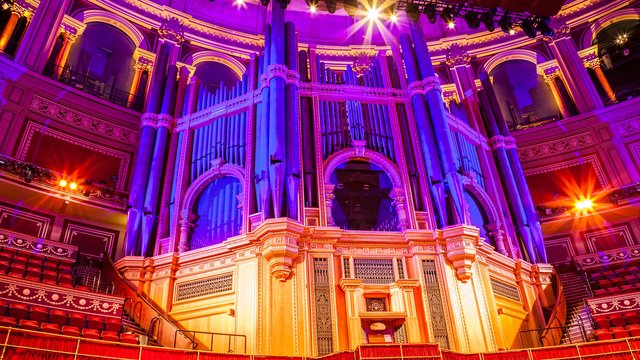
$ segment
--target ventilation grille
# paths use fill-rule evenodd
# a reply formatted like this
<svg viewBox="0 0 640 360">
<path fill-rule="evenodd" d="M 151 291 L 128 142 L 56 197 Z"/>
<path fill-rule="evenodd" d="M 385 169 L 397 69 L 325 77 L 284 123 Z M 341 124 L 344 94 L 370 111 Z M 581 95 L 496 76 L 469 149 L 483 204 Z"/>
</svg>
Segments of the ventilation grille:
<svg viewBox="0 0 640 360">
<path fill-rule="evenodd" d="M 436 265 L 434 260 L 422 260 L 422 268 L 425 281 L 424 292 L 425 298 L 429 308 L 431 325 L 433 329 L 434 340 L 439 343 L 442 348 L 449 349 L 449 340 L 443 301 L 440 291 L 438 280 Z"/>
<path fill-rule="evenodd" d="M 389 284 L 395 282 L 393 267 L 393 259 L 354 259 L 355 273 L 355 278 L 362 279 L 365 284 Z"/>
<path fill-rule="evenodd" d="M 198 297 L 229 291 L 233 289 L 233 272 L 201 280 L 178 284 L 176 287 L 176 301 L 186 300 Z"/>
<path fill-rule="evenodd" d="M 521 299 L 518 287 L 515 285 L 511 284 L 492 278 L 491 279 L 491 284 L 494 294 L 516 301 L 521 302 Z"/>
<path fill-rule="evenodd" d="M 314 293 L 316 309 L 316 326 L 318 353 L 320 355 L 325 355 L 333 352 L 333 335 L 331 311 L 330 288 L 328 258 L 314 258 L 313 261 L 314 285 L 315 285 Z"/>
</svg>

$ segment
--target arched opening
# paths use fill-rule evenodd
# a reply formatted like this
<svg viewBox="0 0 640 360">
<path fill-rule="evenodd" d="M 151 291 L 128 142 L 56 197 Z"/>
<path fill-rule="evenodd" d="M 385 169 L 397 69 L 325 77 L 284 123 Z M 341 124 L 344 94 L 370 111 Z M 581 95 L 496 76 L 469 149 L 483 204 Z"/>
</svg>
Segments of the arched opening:
<svg viewBox="0 0 640 360">
<path fill-rule="evenodd" d="M 490 72 L 501 112 L 510 127 L 516 127 L 547 120 L 560 119 L 561 115 L 550 88 L 544 81 L 543 77 L 537 73 L 535 64 L 524 60 L 509 60 L 498 65 Z"/>
<path fill-rule="evenodd" d="M 480 237 L 484 238 L 486 242 L 494 246 L 495 246 L 493 239 L 488 235 L 487 227 L 490 221 L 484 208 L 479 200 L 473 194 L 468 191 L 465 191 L 465 201 L 466 201 L 471 222 L 471 226 L 472 225 L 480 229 Z"/>
<path fill-rule="evenodd" d="M 623 20 L 610 25 L 598 32 L 593 43 L 598 45 L 598 54 L 600 58 L 600 65 L 603 72 L 611 87 L 619 100 L 640 96 L 640 74 L 638 70 L 640 67 L 640 20 L 635 19 L 633 20 Z M 599 89 L 604 99 L 606 95 L 601 88 Z"/>
<path fill-rule="evenodd" d="M 398 231 L 398 216 L 390 195 L 393 188 L 392 182 L 388 175 L 376 165 L 361 161 L 349 161 L 338 166 L 331 175 L 330 180 L 335 186 L 334 193 L 335 197 L 332 206 L 332 215 L 335 225 L 346 230 Z"/>
<path fill-rule="evenodd" d="M 111 25 L 103 23 L 96 22 L 87 24 L 81 37 L 75 42 L 70 51 L 62 76 L 73 84 L 82 84 L 83 90 L 111 101 L 118 104 L 127 104 L 132 81 L 134 76 L 134 62 L 133 55 L 137 45 L 122 31 Z"/>
<path fill-rule="evenodd" d="M 212 61 L 207 61 L 202 63 L 201 63 L 196 66 L 195 75 L 201 82 L 202 86 L 203 86 L 211 91 L 217 90 L 221 84 L 224 84 L 226 88 L 230 88 L 235 85 L 238 80 L 238 77 L 234 70 L 221 63 Z"/>
<path fill-rule="evenodd" d="M 216 179 L 209 184 L 200 194 L 196 200 L 193 212 L 196 217 L 192 234 L 190 248 L 192 250 L 221 243 L 228 238 L 239 234 L 241 230 L 242 220 L 242 212 L 238 205 L 238 197 L 241 193 L 242 186 L 240 182 L 237 178 L 229 176 L 224 176 Z"/>
</svg>

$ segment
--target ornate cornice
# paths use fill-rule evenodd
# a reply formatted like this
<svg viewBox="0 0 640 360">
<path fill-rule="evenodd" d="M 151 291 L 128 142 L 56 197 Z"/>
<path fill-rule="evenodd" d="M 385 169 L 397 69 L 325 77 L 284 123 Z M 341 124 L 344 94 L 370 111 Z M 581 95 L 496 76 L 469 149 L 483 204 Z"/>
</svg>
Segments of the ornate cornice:
<svg viewBox="0 0 640 360">
<path fill-rule="evenodd" d="M 67 124 L 68 125 L 122 142 L 136 145 L 138 136 L 138 132 L 121 126 L 115 125 L 108 121 L 95 118 L 59 104 L 57 102 L 46 99 L 37 95 L 34 95 L 29 106 L 30 110 L 53 119 Z"/>
<path fill-rule="evenodd" d="M 525 160 L 536 159 L 577 150 L 595 145 L 595 141 L 591 133 L 587 132 L 584 133 L 552 141 L 524 147 L 518 150 L 520 159 Z"/>
<path fill-rule="evenodd" d="M 162 23 L 158 30 L 160 38 L 174 43 L 180 45 L 185 39 L 184 27 L 182 23 L 177 17 L 171 17 Z"/>
<path fill-rule="evenodd" d="M 451 67 L 468 65 L 470 63 L 471 57 L 465 49 L 459 44 L 452 44 L 447 51 L 445 63 Z"/>
</svg>

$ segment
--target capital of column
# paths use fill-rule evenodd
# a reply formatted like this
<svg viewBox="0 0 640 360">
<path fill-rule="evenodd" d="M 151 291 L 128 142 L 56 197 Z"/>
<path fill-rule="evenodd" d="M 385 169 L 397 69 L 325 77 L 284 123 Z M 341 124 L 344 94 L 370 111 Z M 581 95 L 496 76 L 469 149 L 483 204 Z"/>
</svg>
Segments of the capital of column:
<svg viewBox="0 0 640 360">
<path fill-rule="evenodd" d="M 157 116 L 157 120 L 156 127 L 158 128 L 163 127 L 169 129 L 170 131 L 175 124 L 172 116 L 167 114 L 161 114 Z"/>
<path fill-rule="evenodd" d="M 10 12 L 14 14 L 16 14 L 20 17 L 26 17 L 30 19 L 33 15 L 34 10 L 36 9 L 32 9 L 31 5 L 25 1 L 16 1 L 12 6 L 11 4 Z"/>
<path fill-rule="evenodd" d="M 149 113 L 144 113 L 141 118 L 141 128 L 149 126 L 152 127 L 156 128 L 157 126 L 158 120 L 158 116 L 157 114 Z"/>
<path fill-rule="evenodd" d="M 461 45 L 457 44 L 453 44 L 448 48 L 446 56 L 446 61 L 447 65 L 451 67 L 462 66 L 468 65 L 470 63 L 471 57 L 468 53 Z"/>
<path fill-rule="evenodd" d="M 442 229 L 443 239 L 444 239 L 447 258 L 452 264 L 460 281 L 465 282 L 472 278 L 472 266 L 476 259 L 476 248 L 479 242 L 479 229 L 473 226 L 465 225 L 455 225 L 446 227 Z"/>
<path fill-rule="evenodd" d="M 434 77 L 428 77 L 422 80 L 422 84 L 424 89 L 424 93 L 426 94 L 433 90 L 435 90 L 442 93 L 442 89 L 439 81 L 437 77 L 433 76 Z"/>
<path fill-rule="evenodd" d="M 544 78 L 545 83 L 549 84 L 550 85 L 554 82 L 556 78 L 560 77 L 561 79 L 562 75 L 561 72 L 559 68 L 556 68 L 548 72 L 545 72 L 543 76 Z"/>
<path fill-rule="evenodd" d="M 264 222 L 255 230 L 256 238 L 263 243 L 262 255 L 269 263 L 272 276 L 279 281 L 285 282 L 291 273 L 294 260 L 297 258 L 299 250 L 298 245 L 298 241 L 304 229 L 303 225 L 289 219 L 269 219 Z"/>
<path fill-rule="evenodd" d="M 584 64 L 585 68 L 590 68 L 595 70 L 595 69 L 600 67 L 600 59 L 596 56 L 589 56 L 587 57 L 582 59 Z"/>
<path fill-rule="evenodd" d="M 500 135 L 496 135 L 496 136 L 490 138 L 489 141 L 489 145 L 492 151 L 494 151 L 501 148 L 505 148 L 505 137 Z"/>
<path fill-rule="evenodd" d="M 505 136 L 507 137 L 504 137 L 504 145 L 506 149 L 517 149 L 516 141 L 514 137 L 509 136 Z"/>
<path fill-rule="evenodd" d="M 335 185 L 329 184 L 325 184 L 325 194 L 324 199 L 326 212 L 327 214 L 327 225 L 330 226 L 335 226 L 335 223 L 333 218 L 332 213 L 333 200 L 335 199 L 335 195 L 333 192 L 335 188 Z"/>
<path fill-rule="evenodd" d="M 551 36 L 543 36 L 543 40 L 548 43 L 552 43 L 557 40 L 565 39 L 570 37 L 570 27 L 566 24 L 560 24 L 554 27 L 554 34 Z"/>
<path fill-rule="evenodd" d="M 185 39 L 184 31 L 184 27 L 178 18 L 172 17 L 165 20 L 159 28 L 158 33 L 161 39 L 173 42 L 177 45 L 180 45 Z"/>
<path fill-rule="evenodd" d="M 443 91 L 442 95 L 443 99 L 447 106 L 449 106 L 452 101 L 455 101 L 457 104 L 459 101 L 457 91 L 453 90 L 454 91 Z"/>
</svg>

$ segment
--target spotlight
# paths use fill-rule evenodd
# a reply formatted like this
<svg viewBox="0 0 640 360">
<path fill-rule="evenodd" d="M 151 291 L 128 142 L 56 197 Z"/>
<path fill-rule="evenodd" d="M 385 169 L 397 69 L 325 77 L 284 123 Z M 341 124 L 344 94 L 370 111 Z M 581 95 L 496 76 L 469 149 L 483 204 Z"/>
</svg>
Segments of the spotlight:
<svg viewBox="0 0 640 360">
<path fill-rule="evenodd" d="M 478 15 L 479 14 L 474 11 L 468 11 L 464 16 L 465 20 L 467 24 L 470 29 L 475 29 L 479 28 L 480 24 L 480 18 L 479 20 Z"/>
<path fill-rule="evenodd" d="M 529 19 L 526 19 L 522 21 L 521 26 L 522 29 L 525 34 L 530 38 L 534 38 L 537 36 L 537 32 L 533 21 Z"/>
<path fill-rule="evenodd" d="M 437 20 L 436 16 L 437 8 L 436 10 L 436 5 L 432 3 L 429 3 L 424 6 L 423 12 L 426 15 L 430 23 L 435 24 L 436 20 Z"/>
<path fill-rule="evenodd" d="M 375 8 L 376 7 L 371 7 L 367 12 L 367 18 L 369 21 L 373 21 L 377 20 L 380 14 L 379 13 L 379 9 Z"/>
<path fill-rule="evenodd" d="M 516 32 L 517 31 L 513 28 L 511 28 L 508 33 L 510 34 L 508 35 L 514 35 Z"/>
<path fill-rule="evenodd" d="M 317 10 L 317 6 L 314 4 L 313 4 L 309 6 L 309 10 L 311 13 L 315 13 Z"/>
<path fill-rule="evenodd" d="M 496 8 L 495 8 L 483 13 L 480 17 L 480 21 L 484 24 L 488 31 L 493 32 L 495 29 L 494 19 L 493 19 L 496 13 Z"/>
<path fill-rule="evenodd" d="M 336 0 L 325 0 L 325 2 L 328 12 L 332 14 L 335 13 L 337 5 Z"/>
<path fill-rule="evenodd" d="M 594 203 L 591 199 L 581 198 L 575 203 L 575 209 L 582 212 L 585 212 L 593 209 L 594 205 Z"/>
<path fill-rule="evenodd" d="M 261 5 L 266 7 L 267 6 L 269 5 L 270 0 L 260 0 Z"/>
<path fill-rule="evenodd" d="M 397 23 L 398 21 L 398 17 L 396 13 L 392 13 L 389 18 L 392 23 Z"/>
<path fill-rule="evenodd" d="M 549 18 L 542 18 L 537 21 L 536 25 L 537 29 L 543 36 L 547 36 L 549 37 L 554 35 L 554 31 L 549 25 Z"/>
<path fill-rule="evenodd" d="M 447 23 L 447 28 L 452 29 L 456 28 L 455 27 L 455 21 L 452 21 Z"/>
<path fill-rule="evenodd" d="M 349 16 L 353 17 L 357 14 L 358 6 L 358 1 L 356 0 L 343 0 L 343 5 L 345 10 Z"/>
<path fill-rule="evenodd" d="M 419 8 L 417 4 L 411 2 L 406 5 L 405 11 L 408 17 L 413 21 L 418 21 L 420 16 Z"/>
<path fill-rule="evenodd" d="M 448 24 L 454 22 L 453 9 L 452 9 L 448 7 L 444 9 L 441 14 L 441 18 L 445 21 L 444 22 Z"/>
<path fill-rule="evenodd" d="M 76 190 L 78 186 L 77 183 L 73 182 L 72 181 L 69 185 L 69 188 L 72 190 Z"/>
<path fill-rule="evenodd" d="M 498 24 L 504 33 L 508 33 L 512 34 L 515 32 L 510 18 L 509 18 L 508 14 L 505 13 L 500 19 L 498 22 Z"/>
<path fill-rule="evenodd" d="M 59 186 L 63 188 L 67 186 L 67 181 L 63 179 L 61 179 L 58 184 Z"/>
<path fill-rule="evenodd" d="M 246 0 L 235 0 L 235 4 L 238 6 L 240 6 L 244 5 L 245 1 Z"/>
</svg>

